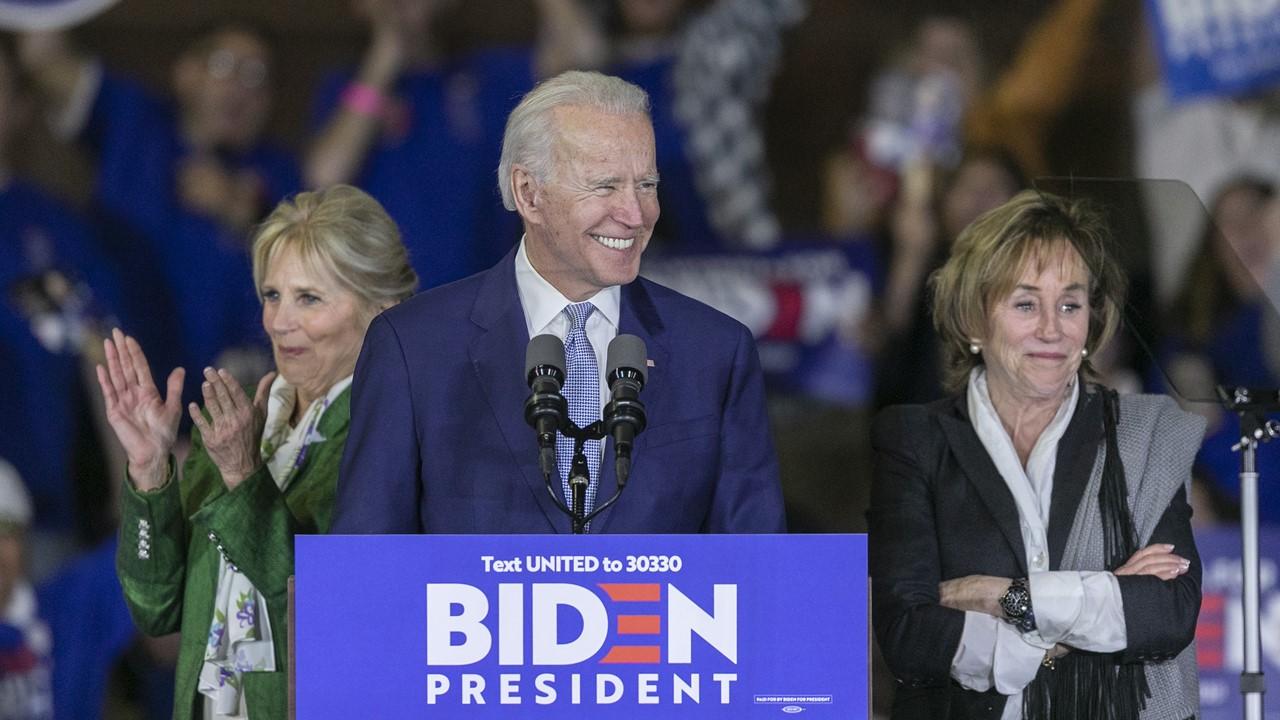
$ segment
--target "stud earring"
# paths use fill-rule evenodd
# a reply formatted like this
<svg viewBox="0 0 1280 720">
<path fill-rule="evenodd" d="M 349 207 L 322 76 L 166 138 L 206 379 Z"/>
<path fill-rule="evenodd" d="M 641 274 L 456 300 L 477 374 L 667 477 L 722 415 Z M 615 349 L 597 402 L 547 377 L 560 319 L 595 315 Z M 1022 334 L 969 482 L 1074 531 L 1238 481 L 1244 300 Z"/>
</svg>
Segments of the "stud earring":
<svg viewBox="0 0 1280 720">
<path fill-rule="evenodd" d="M 1088 349 L 1083 347 L 1081 353 L 1082 357 L 1087 357 L 1088 355 Z"/>
<path fill-rule="evenodd" d="M 976 343 L 971 343 L 969 346 L 969 350 L 972 354 L 976 355 L 980 353 L 981 349 L 980 345 Z"/>
</svg>

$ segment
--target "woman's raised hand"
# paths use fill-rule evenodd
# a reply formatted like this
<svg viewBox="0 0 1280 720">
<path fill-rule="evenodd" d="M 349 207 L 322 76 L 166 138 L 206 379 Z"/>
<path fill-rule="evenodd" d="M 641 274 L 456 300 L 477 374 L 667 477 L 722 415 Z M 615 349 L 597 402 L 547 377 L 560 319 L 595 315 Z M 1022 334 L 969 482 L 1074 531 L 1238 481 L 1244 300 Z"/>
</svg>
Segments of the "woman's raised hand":
<svg viewBox="0 0 1280 720">
<path fill-rule="evenodd" d="M 1125 564 L 1114 571 L 1114 575 L 1151 575 L 1167 580 L 1171 580 L 1185 573 L 1189 569 L 1190 561 L 1180 556 L 1173 554 L 1174 546 L 1170 544 L 1155 543 L 1139 550 L 1128 559 Z"/>
<path fill-rule="evenodd" d="M 267 396 L 276 372 L 270 372 L 261 379 L 252 402 L 228 371 L 205 368 L 202 389 L 208 421 L 195 403 L 191 403 L 188 408 L 190 416 L 200 432 L 207 452 L 219 471 L 228 490 L 233 490 L 262 465 L 260 446 L 266 415 Z"/>
<path fill-rule="evenodd" d="M 166 380 L 166 395 L 162 401 L 151 374 L 148 362 L 138 342 L 118 329 L 113 329 L 111 338 L 103 339 L 107 366 L 96 365 L 97 377 L 104 397 L 107 419 L 124 450 L 129 463 L 129 475 L 138 491 L 154 490 L 166 482 L 168 475 L 168 460 L 175 442 L 181 410 L 181 397 L 184 375 L 183 368 L 175 368 Z"/>
</svg>

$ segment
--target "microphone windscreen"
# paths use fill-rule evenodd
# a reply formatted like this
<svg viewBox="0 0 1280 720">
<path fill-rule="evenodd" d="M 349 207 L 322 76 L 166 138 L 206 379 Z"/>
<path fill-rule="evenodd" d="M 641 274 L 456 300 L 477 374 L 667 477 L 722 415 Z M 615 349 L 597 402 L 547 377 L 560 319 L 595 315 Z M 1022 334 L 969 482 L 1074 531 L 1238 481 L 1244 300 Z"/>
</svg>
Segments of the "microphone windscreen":
<svg viewBox="0 0 1280 720">
<path fill-rule="evenodd" d="M 553 334 L 541 334 L 532 338 L 527 346 L 525 370 L 526 377 L 536 367 L 545 365 L 555 367 L 563 374 L 565 370 L 565 354 L 563 342 Z"/>
<path fill-rule="evenodd" d="M 630 368 L 640 372 L 643 382 L 647 383 L 647 356 L 646 347 L 642 339 L 634 335 L 626 334 L 619 334 L 608 345 L 606 378 L 611 378 L 615 370 L 622 368 Z"/>
</svg>

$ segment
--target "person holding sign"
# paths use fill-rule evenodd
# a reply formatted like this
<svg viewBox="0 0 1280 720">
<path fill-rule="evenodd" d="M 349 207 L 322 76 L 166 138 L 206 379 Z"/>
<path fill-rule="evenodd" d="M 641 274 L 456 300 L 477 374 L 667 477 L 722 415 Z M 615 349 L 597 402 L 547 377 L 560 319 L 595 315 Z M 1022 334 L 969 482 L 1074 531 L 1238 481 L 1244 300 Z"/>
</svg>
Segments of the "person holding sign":
<svg viewBox="0 0 1280 720">
<path fill-rule="evenodd" d="M 286 582 L 293 569 L 293 535 L 328 529 L 338 466 L 348 431 L 351 375 L 362 338 L 373 316 L 409 296 L 418 284 L 394 223 L 371 197 L 355 188 L 340 185 L 282 202 L 259 228 L 253 250 L 254 280 L 262 302 L 262 324 L 271 341 L 278 371 L 264 375 L 251 399 L 225 370 L 204 369 L 204 410 L 191 403 L 187 409 L 197 429 L 179 480 L 172 454 L 181 413 L 182 367 L 169 373 L 165 398 L 160 396 L 140 344 L 118 330 L 105 343 L 107 366 L 97 368 L 108 419 L 128 457 L 117 568 L 130 611 L 142 632 L 155 635 L 182 631 L 175 687 L 174 718 L 280 718 L 285 716 Z"/>
<path fill-rule="evenodd" d="M 877 417 L 872 433 L 877 462 L 868 522 L 873 626 L 887 663 L 899 682 L 892 717 L 1039 718 L 1058 717 L 1192 717 L 1199 712 L 1194 633 L 1200 602 L 1201 569 L 1191 530 L 1187 498 L 1191 467 L 1205 424 L 1164 396 L 1124 396 L 1092 382 L 1091 362 L 1118 327 L 1125 283 L 1101 219 L 1080 203 L 1027 190 L 971 223 L 958 237 L 948 261 L 932 278 L 934 320 L 944 347 L 952 397 L 924 406 L 891 406 Z"/>
</svg>

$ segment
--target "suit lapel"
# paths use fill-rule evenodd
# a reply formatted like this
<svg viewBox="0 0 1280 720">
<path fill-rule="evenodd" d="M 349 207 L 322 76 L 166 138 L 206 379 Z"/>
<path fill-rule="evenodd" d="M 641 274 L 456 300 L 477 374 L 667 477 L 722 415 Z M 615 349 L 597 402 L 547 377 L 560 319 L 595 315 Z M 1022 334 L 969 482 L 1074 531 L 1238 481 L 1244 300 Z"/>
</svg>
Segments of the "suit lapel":
<svg viewBox="0 0 1280 720">
<path fill-rule="evenodd" d="M 966 398 L 962 395 L 955 400 L 950 412 L 940 414 L 940 421 L 949 446 L 969 481 L 976 489 L 980 498 L 991 514 L 1017 560 L 1020 569 L 1025 576 L 1027 566 L 1018 513 L 1012 494 L 977 436 L 967 415 Z"/>
<path fill-rule="evenodd" d="M 1081 498 L 1092 474 L 1099 443 L 1103 436 L 1100 393 L 1083 391 L 1072 419 L 1059 443 L 1052 489 L 1049 525 L 1047 529 L 1051 570 L 1058 570 Z"/>
<path fill-rule="evenodd" d="M 670 384 L 662 380 L 671 369 L 668 363 L 669 353 L 664 334 L 665 330 L 644 280 L 639 279 L 622 287 L 619 326 L 619 334 L 632 334 L 640 338 L 645 344 L 647 359 L 653 361 L 653 366 L 648 368 L 648 379 L 640 397 L 647 407 L 652 407 Z M 604 503 L 616 490 L 615 454 L 612 441 L 606 438 L 596 503 Z M 654 488 L 646 488 L 644 483 L 658 481 L 659 477 L 653 474 L 641 475 L 636 471 L 645 461 L 643 455 L 633 455 L 632 466 L 628 487 L 617 502 L 624 505 L 628 494 L 656 492 Z M 605 532 L 617 506 L 604 510 L 591 524 L 592 532 Z"/>
<path fill-rule="evenodd" d="M 524 351 L 530 339 L 516 287 L 513 250 L 496 266 L 489 271 L 477 296 L 471 319 L 482 330 L 467 347 L 477 380 L 525 485 L 553 531 L 560 532 L 568 528 L 568 518 L 553 504 L 538 465 L 538 450 L 534 431 L 526 423 L 519 407 L 512 402 L 513 398 L 526 398 L 530 392 L 524 377 Z M 492 482 L 505 482 L 506 478 L 493 478 Z"/>
</svg>

